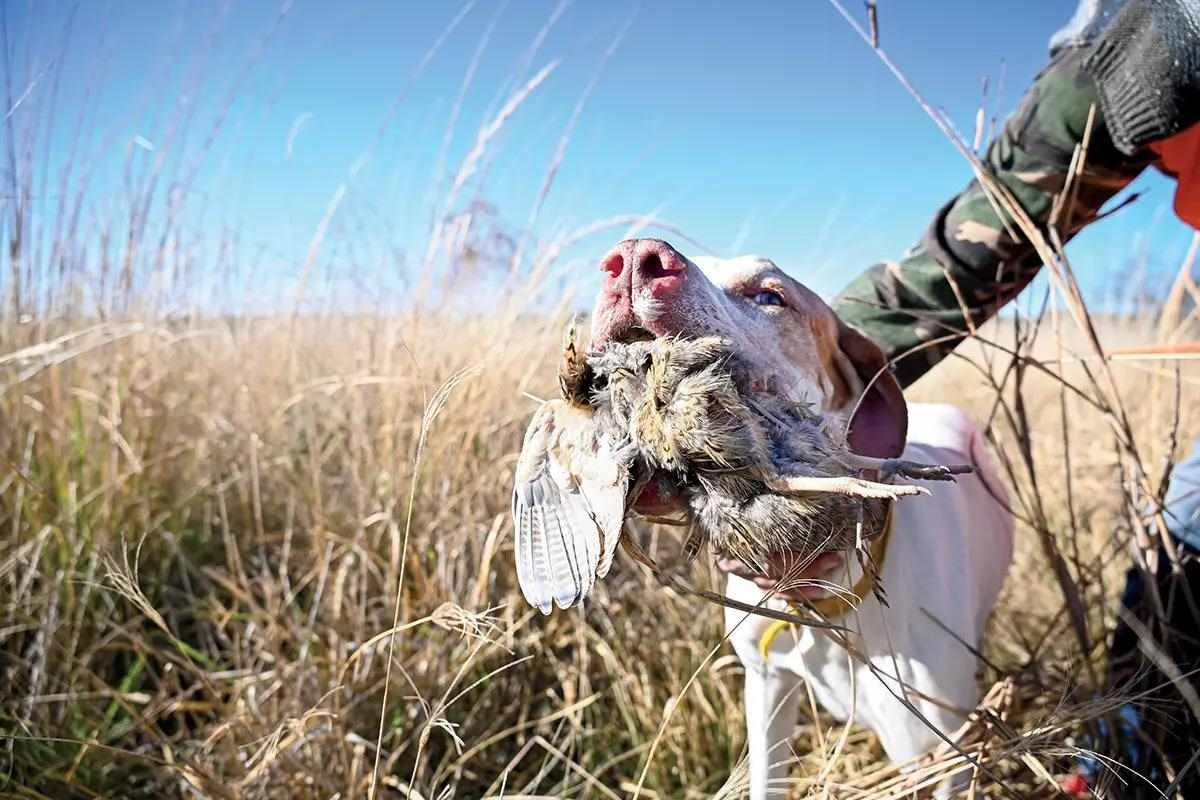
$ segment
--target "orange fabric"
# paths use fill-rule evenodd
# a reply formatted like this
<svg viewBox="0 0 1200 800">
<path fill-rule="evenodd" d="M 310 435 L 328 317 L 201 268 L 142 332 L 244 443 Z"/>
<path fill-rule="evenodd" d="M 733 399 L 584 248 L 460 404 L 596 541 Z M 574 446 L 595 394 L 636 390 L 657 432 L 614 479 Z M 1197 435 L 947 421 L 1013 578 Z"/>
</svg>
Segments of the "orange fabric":
<svg viewBox="0 0 1200 800">
<path fill-rule="evenodd" d="M 1164 169 L 1174 175 L 1178 181 L 1174 202 L 1174 210 L 1181 219 L 1195 228 L 1200 229 L 1200 124 L 1196 124 L 1176 135 L 1150 145 L 1150 149 L 1158 155 Z"/>
</svg>

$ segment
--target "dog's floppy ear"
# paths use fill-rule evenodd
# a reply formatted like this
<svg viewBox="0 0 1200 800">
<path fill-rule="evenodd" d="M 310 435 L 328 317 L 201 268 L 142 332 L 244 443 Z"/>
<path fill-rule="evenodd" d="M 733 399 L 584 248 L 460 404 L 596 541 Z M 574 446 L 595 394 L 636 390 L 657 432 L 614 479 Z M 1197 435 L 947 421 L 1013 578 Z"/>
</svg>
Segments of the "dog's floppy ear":
<svg viewBox="0 0 1200 800">
<path fill-rule="evenodd" d="M 887 366 L 883 353 L 876 344 L 860 332 L 838 319 L 838 349 L 857 379 L 850 384 L 865 388 L 865 394 L 849 407 L 854 411 L 849 424 L 848 445 L 852 451 L 861 455 L 879 458 L 895 458 L 900 456 L 905 446 L 907 431 L 907 406 L 899 385 Z"/>
</svg>

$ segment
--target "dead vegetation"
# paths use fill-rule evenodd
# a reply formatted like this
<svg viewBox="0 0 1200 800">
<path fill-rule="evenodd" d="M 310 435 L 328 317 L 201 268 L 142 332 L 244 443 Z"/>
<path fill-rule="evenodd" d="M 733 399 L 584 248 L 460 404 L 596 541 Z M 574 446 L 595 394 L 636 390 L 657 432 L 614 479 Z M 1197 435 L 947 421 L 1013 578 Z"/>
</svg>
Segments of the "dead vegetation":
<svg viewBox="0 0 1200 800">
<path fill-rule="evenodd" d="M 381 744 L 381 792 L 423 797 L 517 795 L 626 797 L 647 768 L 643 797 L 735 797 L 743 738 L 738 663 L 723 647 L 720 609 L 667 592 L 625 555 L 583 613 L 542 618 L 522 602 L 515 586 L 508 501 L 513 463 L 532 404 L 524 395 L 552 393 L 560 320 L 501 329 L 495 320 L 424 317 L 190 322 L 186 330 L 101 326 L 49 349 L 54 333 L 36 325 L 6 328 L 2 493 L 5 690 L 3 707 L 8 789 L 24 786 L 48 796 L 186 794 L 185 785 L 213 797 L 362 797 L 370 784 L 394 622 L 394 652 Z M 981 684 L 1004 682 L 1002 715 L 974 735 L 994 772 L 1024 796 L 1037 796 L 1087 719 L 1106 705 L 1093 695 L 1129 536 L 1114 435 L 1082 398 L 1067 397 L 1066 426 L 1056 383 L 1040 373 L 1025 375 L 1023 430 L 997 418 L 992 434 L 1012 464 L 1022 518 L 1038 506 L 1079 593 L 1092 649 L 1084 654 L 1034 525 L 1021 524 L 1018 561 L 991 629 Z M 796 739 L 798 793 L 842 786 L 847 797 L 896 797 L 871 736 L 854 730 L 838 752 L 839 726 L 810 713 Z M 997 396 L 966 362 L 949 364 L 915 394 L 940 399 L 950 394 L 985 421 Z M 1143 404 L 1132 421 L 1152 464 L 1169 457 L 1173 374 L 1158 378 L 1164 402 Z M 1129 391 L 1145 392 L 1144 365 L 1117 374 Z M 680 543 L 663 532 L 651 552 L 673 553 Z M 1184 407 L 1180 433 L 1200 430 L 1192 410 Z M 645 754 L 671 709 L 652 761 Z M 691 577 L 711 587 L 714 578 L 701 567 Z M 438 387 L 456 375 L 459 383 L 439 398 Z M 1000 339 L 1014 334 L 1011 322 L 992 331 Z M 1032 472 L 1012 455 L 1028 450 Z M 483 354 L 477 344 L 505 342 Z M 395 618 L 392 602 L 404 571 Z"/>
</svg>

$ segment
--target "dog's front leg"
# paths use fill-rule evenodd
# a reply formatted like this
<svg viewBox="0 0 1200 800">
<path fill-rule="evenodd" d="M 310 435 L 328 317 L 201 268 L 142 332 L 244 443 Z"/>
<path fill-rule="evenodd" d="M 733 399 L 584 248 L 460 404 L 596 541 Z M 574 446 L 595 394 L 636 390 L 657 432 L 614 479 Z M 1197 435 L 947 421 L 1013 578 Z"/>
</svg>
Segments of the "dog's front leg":
<svg viewBox="0 0 1200 800">
<path fill-rule="evenodd" d="M 800 678 L 792 672 L 769 665 L 760 658 L 745 662 L 745 702 L 749 758 L 750 800 L 780 800 L 788 795 L 787 780 L 792 753 L 787 743 L 795 729 L 799 710 L 799 690 Z"/>
</svg>

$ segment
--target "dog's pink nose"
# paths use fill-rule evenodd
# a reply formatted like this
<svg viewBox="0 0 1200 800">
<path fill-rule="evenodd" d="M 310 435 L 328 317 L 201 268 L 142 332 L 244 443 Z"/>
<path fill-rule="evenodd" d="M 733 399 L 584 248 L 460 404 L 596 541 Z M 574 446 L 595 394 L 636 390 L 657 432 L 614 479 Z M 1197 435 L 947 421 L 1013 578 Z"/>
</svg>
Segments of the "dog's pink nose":
<svg viewBox="0 0 1200 800">
<path fill-rule="evenodd" d="M 687 260 L 669 244 L 663 241 L 654 239 L 639 239 L 623 241 L 601 261 L 601 268 L 606 273 L 605 284 L 610 288 L 621 285 L 628 286 L 633 289 L 647 289 L 655 299 L 667 299 L 681 287 L 688 265 Z"/>
<path fill-rule="evenodd" d="M 622 336 L 635 326 L 641 326 L 656 336 L 675 331 L 674 309 L 683 292 L 682 288 L 689 275 L 690 262 L 666 242 L 654 239 L 632 239 L 621 242 L 601 260 L 601 268 L 604 273 L 603 285 L 594 310 L 592 330 L 592 348 L 598 348 L 611 339 Z M 695 279 L 702 282 L 702 276 L 698 273 Z"/>
</svg>

